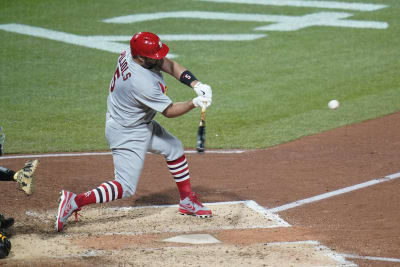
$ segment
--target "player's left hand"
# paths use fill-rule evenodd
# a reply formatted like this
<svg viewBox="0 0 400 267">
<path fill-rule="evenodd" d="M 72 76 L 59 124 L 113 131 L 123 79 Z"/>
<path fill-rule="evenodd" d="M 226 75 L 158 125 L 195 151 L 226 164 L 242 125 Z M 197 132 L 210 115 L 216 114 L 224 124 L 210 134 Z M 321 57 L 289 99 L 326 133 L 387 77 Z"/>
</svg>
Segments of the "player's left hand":
<svg viewBox="0 0 400 267">
<path fill-rule="evenodd" d="M 202 96 L 207 98 L 212 99 L 212 90 L 210 86 L 206 84 L 200 83 L 202 82 L 197 82 L 197 83 L 194 87 L 194 91 L 196 92 L 198 96 Z"/>
<path fill-rule="evenodd" d="M 211 105 L 212 101 L 210 98 L 208 98 L 201 96 L 197 96 L 199 97 L 194 98 L 192 101 L 195 107 L 202 107 L 202 109 L 205 104 L 205 107 L 209 107 Z"/>
</svg>

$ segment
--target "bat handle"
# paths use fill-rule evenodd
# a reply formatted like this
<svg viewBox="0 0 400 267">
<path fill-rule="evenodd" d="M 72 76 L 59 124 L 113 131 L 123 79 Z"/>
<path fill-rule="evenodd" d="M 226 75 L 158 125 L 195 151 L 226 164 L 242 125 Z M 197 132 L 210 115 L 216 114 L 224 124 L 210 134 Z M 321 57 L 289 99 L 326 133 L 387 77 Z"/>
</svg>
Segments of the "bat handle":
<svg viewBox="0 0 400 267">
<path fill-rule="evenodd" d="M 201 120 L 203 123 L 204 125 L 205 119 L 206 106 L 206 102 L 203 102 L 203 104 L 201 114 Z"/>
<path fill-rule="evenodd" d="M 206 111 L 207 103 L 208 102 L 204 101 L 202 107 L 202 113 L 204 113 Z"/>
</svg>

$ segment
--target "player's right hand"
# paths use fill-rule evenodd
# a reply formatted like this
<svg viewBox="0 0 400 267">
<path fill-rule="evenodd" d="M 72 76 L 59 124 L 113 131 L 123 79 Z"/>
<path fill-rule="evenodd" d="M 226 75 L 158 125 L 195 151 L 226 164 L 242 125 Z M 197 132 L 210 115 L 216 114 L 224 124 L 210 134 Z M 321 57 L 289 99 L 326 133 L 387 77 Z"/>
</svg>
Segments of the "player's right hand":
<svg viewBox="0 0 400 267">
<path fill-rule="evenodd" d="M 197 97 L 192 100 L 195 107 L 203 107 L 204 103 L 205 104 L 207 108 L 208 107 L 210 106 L 212 102 L 211 98 L 200 96 Z"/>
</svg>

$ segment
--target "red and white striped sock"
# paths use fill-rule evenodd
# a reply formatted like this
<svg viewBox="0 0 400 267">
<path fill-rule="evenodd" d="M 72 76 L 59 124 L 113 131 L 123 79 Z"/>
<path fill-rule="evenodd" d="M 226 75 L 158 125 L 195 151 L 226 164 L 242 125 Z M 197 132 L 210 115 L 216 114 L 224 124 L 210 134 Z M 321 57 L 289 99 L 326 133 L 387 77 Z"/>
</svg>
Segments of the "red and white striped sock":
<svg viewBox="0 0 400 267">
<path fill-rule="evenodd" d="M 98 187 L 92 190 L 85 193 L 80 194 L 76 196 L 75 200 L 78 207 L 79 208 L 86 205 L 96 203 L 101 203 L 113 201 L 118 199 L 122 199 L 123 191 L 121 184 L 115 180 L 111 181 L 105 182 Z"/>
<path fill-rule="evenodd" d="M 189 169 L 188 164 L 186 160 L 185 155 L 182 155 L 181 157 L 175 160 L 171 161 L 167 161 L 167 164 L 171 174 L 172 174 L 176 183 L 180 194 L 180 198 L 183 199 L 187 197 L 192 191 L 191 189 L 190 178 Z"/>
</svg>

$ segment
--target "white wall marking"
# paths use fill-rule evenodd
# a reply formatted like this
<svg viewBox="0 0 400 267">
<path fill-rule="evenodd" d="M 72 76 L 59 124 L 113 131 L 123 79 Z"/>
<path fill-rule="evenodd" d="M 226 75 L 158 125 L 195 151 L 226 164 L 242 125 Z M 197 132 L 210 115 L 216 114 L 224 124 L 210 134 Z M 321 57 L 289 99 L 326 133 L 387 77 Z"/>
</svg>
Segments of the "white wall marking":
<svg viewBox="0 0 400 267">
<path fill-rule="evenodd" d="M 58 31 L 50 30 L 43 28 L 20 24 L 0 24 L 0 30 L 31 36 L 48 39 L 52 40 L 85 47 L 97 49 L 113 53 L 120 53 L 129 46 L 127 44 L 123 44 L 101 39 L 97 40 L 90 36 L 81 36 L 73 34 Z M 169 58 L 173 58 L 177 55 L 169 54 L 168 55 Z"/>
<path fill-rule="evenodd" d="M 239 21 L 262 22 L 274 22 L 275 24 L 258 27 L 254 30 L 273 31 L 294 31 L 313 26 L 327 26 L 340 27 L 361 28 L 384 29 L 388 28 L 388 24 L 385 22 L 346 20 L 343 19 L 354 15 L 350 13 L 332 12 L 321 12 L 309 14 L 302 16 L 271 15 L 259 14 L 236 13 L 216 12 L 193 11 L 178 11 L 174 12 L 163 12 L 122 16 L 103 20 L 102 22 L 123 24 L 140 22 L 164 19 L 173 18 L 175 19 L 184 18 L 214 20 Z"/>
<path fill-rule="evenodd" d="M 266 34 L 158 34 L 158 35 L 162 41 L 243 41 L 254 40 L 266 37 Z M 129 41 L 133 36 L 125 35 L 127 36 L 95 36 L 89 37 L 96 41 Z"/>
<path fill-rule="evenodd" d="M 387 7 L 386 5 L 373 4 L 365 3 L 349 3 L 345 2 L 325 1 L 318 1 L 296 0 L 198 0 L 201 1 L 211 2 L 218 3 L 226 3 L 245 4 L 258 5 L 281 6 L 306 7 L 318 8 L 335 9 L 340 9 L 362 11 L 372 11 L 381 9 Z"/>
<path fill-rule="evenodd" d="M 113 53 L 119 53 L 128 47 L 128 44 L 122 44 L 117 42 L 128 42 L 132 37 L 128 35 L 124 36 L 82 36 L 58 31 L 50 30 L 43 28 L 20 24 L 0 24 L 0 30 L 31 36 L 48 39 L 84 47 L 93 48 Z M 254 40 L 266 37 L 266 34 L 173 34 L 169 35 L 159 35 L 163 41 L 243 41 Z M 167 56 L 169 58 L 175 58 L 178 56 L 169 52 Z"/>
<path fill-rule="evenodd" d="M 400 178 L 400 173 L 396 173 L 383 177 L 385 178 L 379 178 L 372 180 L 359 184 L 344 188 L 330 192 L 319 195 L 312 197 L 300 200 L 287 204 L 277 207 L 269 209 L 267 209 L 267 211 L 275 213 L 275 212 L 279 212 L 283 211 L 310 203 L 318 201 L 335 196 L 356 190 L 367 187 L 377 184 L 393 180 L 399 178 Z"/>
<path fill-rule="evenodd" d="M 385 22 L 365 21 L 349 20 L 343 20 L 346 18 L 352 16 L 352 14 L 346 13 L 323 12 L 319 12 L 298 17 L 294 17 L 280 21 L 275 24 L 257 27 L 254 29 L 260 31 L 293 31 L 314 26 L 344 27 L 347 28 L 361 28 L 380 29 L 384 29 L 388 28 L 388 24 Z"/>
<path fill-rule="evenodd" d="M 20 24 L 4 24 L 0 25 L 0 29 L 5 31 L 27 35 L 42 38 L 58 41 L 75 45 L 87 47 L 115 53 L 119 53 L 128 46 L 127 45 L 105 41 L 94 42 L 90 37 L 77 35 L 58 31 L 50 30 L 43 28 L 26 25 Z"/>
</svg>

